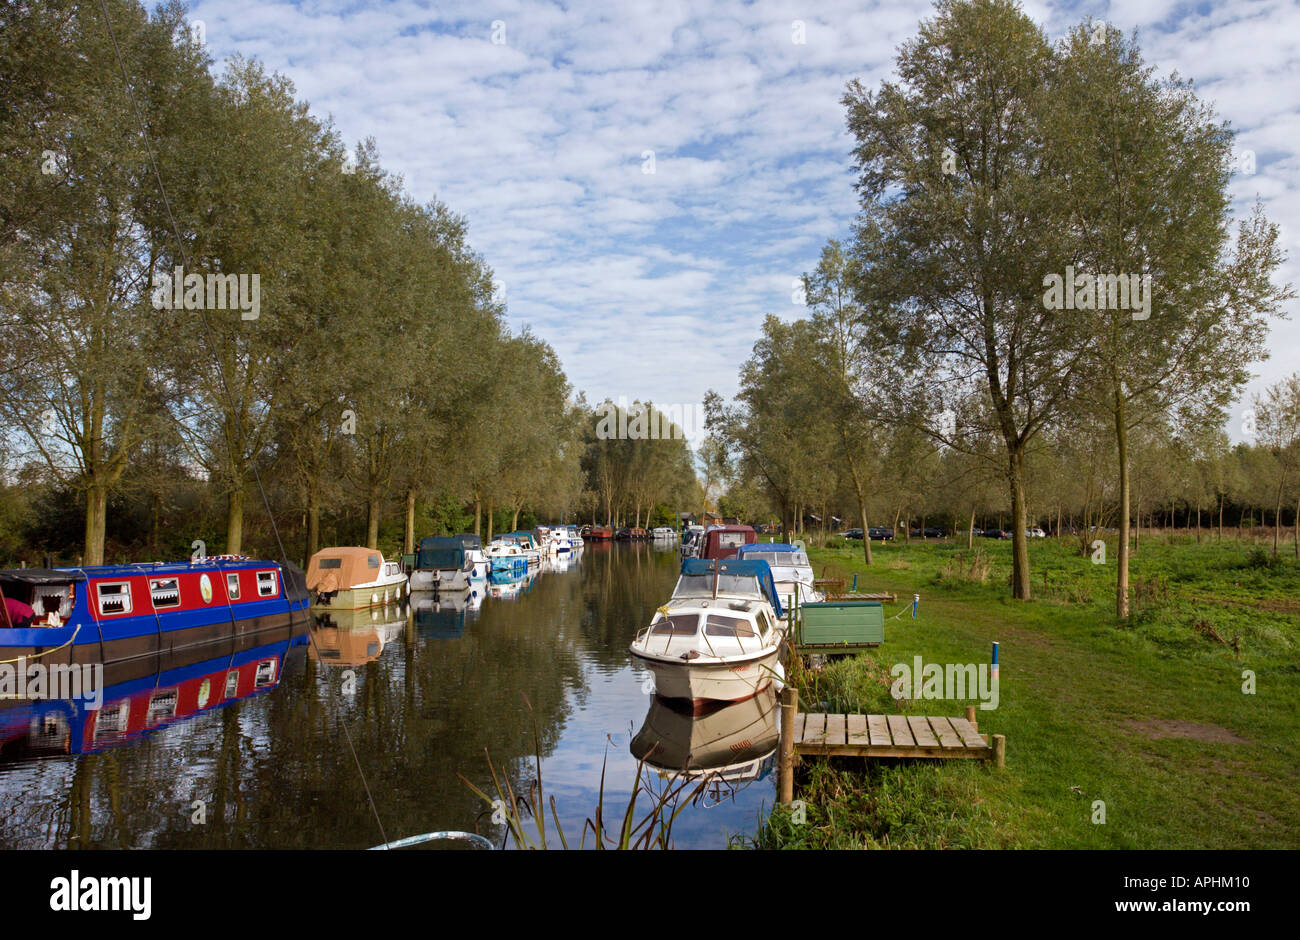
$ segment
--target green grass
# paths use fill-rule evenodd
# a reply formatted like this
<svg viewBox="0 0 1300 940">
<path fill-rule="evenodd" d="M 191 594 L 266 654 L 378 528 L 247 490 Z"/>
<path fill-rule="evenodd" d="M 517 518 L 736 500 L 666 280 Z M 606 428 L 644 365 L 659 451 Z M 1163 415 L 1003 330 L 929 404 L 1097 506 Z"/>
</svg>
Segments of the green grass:
<svg viewBox="0 0 1300 940">
<path fill-rule="evenodd" d="M 806 802 L 807 821 L 796 824 L 784 808 L 774 813 L 754 842 L 765 847 L 1288 848 L 1300 847 L 1300 793 L 1295 784 L 1300 757 L 1300 565 L 1286 552 L 1276 565 L 1250 555 L 1250 545 L 1145 538 L 1133 559 L 1134 613 L 1123 625 L 1114 618 L 1114 541 L 1107 545 L 1107 565 L 1094 565 L 1070 539 L 1031 542 L 1034 600 L 1020 603 L 1009 599 L 1010 544 L 977 543 L 978 560 L 960 543 L 915 543 L 878 548 L 869 570 L 856 547 L 812 549 L 815 568 L 859 573 L 859 590 L 897 592 L 889 617 L 920 593 L 919 618 L 887 619 L 885 644 L 874 652 L 796 677 L 801 709 L 961 715 L 970 701 L 895 701 L 889 693 L 889 667 L 920 654 L 927 663 L 986 663 L 994 640 L 1000 641 L 1000 704 L 977 713 L 981 732 L 1007 735 L 1007 765 L 1002 771 L 976 762 L 805 760 L 796 779 L 796 796 Z M 1256 673 L 1256 695 L 1241 691 L 1246 668 Z M 1105 801 L 1106 824 L 1092 822 L 1095 800 Z"/>
</svg>

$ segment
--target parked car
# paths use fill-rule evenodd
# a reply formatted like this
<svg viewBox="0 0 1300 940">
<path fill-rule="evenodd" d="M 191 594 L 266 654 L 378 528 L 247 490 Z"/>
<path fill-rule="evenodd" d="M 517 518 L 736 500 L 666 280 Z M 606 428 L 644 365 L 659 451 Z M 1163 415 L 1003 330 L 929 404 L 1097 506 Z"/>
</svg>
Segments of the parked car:
<svg viewBox="0 0 1300 940">
<path fill-rule="evenodd" d="M 927 527 L 923 529 L 911 529 L 909 533 L 911 537 L 928 539 L 933 538 L 942 538 L 946 536 L 946 532 L 942 528 L 936 527 Z"/>
<path fill-rule="evenodd" d="M 1026 533 L 1028 537 L 1037 538 L 1046 538 L 1046 532 L 1040 527 L 1030 527 Z"/>
<path fill-rule="evenodd" d="M 996 539 L 1011 538 L 1011 532 L 997 528 L 987 528 L 980 533 L 983 537 Z"/>
<path fill-rule="evenodd" d="M 841 536 L 847 539 L 852 539 L 859 540 L 863 539 L 863 530 L 860 528 L 852 528 L 841 533 Z"/>
<path fill-rule="evenodd" d="M 869 526 L 870 539 L 879 541 L 890 540 L 894 539 L 894 533 L 893 528 L 877 526 Z"/>
</svg>

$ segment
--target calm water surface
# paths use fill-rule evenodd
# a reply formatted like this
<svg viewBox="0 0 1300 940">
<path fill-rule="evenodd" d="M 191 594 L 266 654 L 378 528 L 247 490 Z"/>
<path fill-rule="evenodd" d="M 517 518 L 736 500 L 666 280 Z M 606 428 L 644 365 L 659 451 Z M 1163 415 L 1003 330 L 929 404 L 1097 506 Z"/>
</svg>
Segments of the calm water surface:
<svg viewBox="0 0 1300 940">
<path fill-rule="evenodd" d="M 344 733 L 350 733 L 389 841 L 441 829 L 479 831 L 501 846 L 505 828 L 492 824 L 490 810 L 457 775 L 494 794 L 487 758 L 521 793 L 535 779 L 538 748 L 545 796 L 555 799 L 565 836 L 575 845 L 597 806 L 603 766 L 606 815 L 620 821 L 636 777 L 638 755 L 663 765 L 728 766 L 729 783 L 714 781 L 679 817 L 672 833 L 675 848 L 722 848 L 730 835 L 751 836 L 774 801 L 775 708 L 770 694 L 693 719 L 649 695 L 648 674 L 631 663 L 627 644 L 670 594 L 679 569 L 678 553 L 645 544 L 590 544 L 570 563 L 468 600 L 420 597 L 408 608 L 316 625 L 312 644 L 256 650 L 234 669 L 223 659 L 109 692 L 98 720 L 99 738 L 63 703 L 0 704 L 0 787 L 6 807 L 0 823 L 0 846 L 8 848 L 365 848 L 383 842 Z M 212 706 L 229 680 L 242 696 L 222 708 Z M 648 787 L 661 793 L 669 783 L 647 765 Z M 637 819 L 652 800 L 642 794 Z"/>
</svg>

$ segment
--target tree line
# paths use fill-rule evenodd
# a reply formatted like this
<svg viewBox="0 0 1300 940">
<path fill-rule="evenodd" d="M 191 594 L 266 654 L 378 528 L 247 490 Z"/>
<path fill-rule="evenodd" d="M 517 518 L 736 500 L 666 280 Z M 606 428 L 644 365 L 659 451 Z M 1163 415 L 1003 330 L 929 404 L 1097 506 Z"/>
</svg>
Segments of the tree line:
<svg viewBox="0 0 1300 940">
<path fill-rule="evenodd" d="M 791 323 L 771 315 L 741 372 L 736 400 L 708 399 L 710 443 L 734 499 L 765 505 L 791 527 L 812 507 L 837 508 L 864 528 L 930 513 L 973 522 L 996 514 L 1014 534 L 1012 594 L 1027 600 L 1031 594 L 1027 528 L 1036 521 L 1117 527 L 1116 610 L 1127 617 L 1131 525 L 1164 506 L 1268 511 L 1279 531 L 1284 511 L 1297 504 L 1295 377 L 1254 403 L 1258 435 L 1233 449 L 1225 432 L 1228 409 L 1250 379 L 1250 364 L 1267 357 L 1268 328 L 1295 293 L 1272 279 L 1283 260 L 1277 229 L 1257 206 L 1246 218 L 1232 218 L 1228 187 L 1238 161 L 1230 128 L 1180 78 L 1161 79 L 1144 63 L 1136 40 L 1101 22 L 1085 20 L 1054 44 L 1012 0 L 944 0 L 897 53 L 896 78 L 871 90 L 852 80 L 843 95 L 860 203 L 850 238 L 830 241 L 803 283 L 808 315 Z"/>
<path fill-rule="evenodd" d="M 0 6 L 0 52 L 6 95 L 0 129 L 0 555 L 35 561 L 48 552 L 87 564 L 191 554 L 197 541 L 207 551 L 307 558 L 323 545 L 357 543 L 409 551 L 422 535 L 470 530 L 487 534 L 528 521 L 573 519 L 581 510 L 641 518 L 694 480 L 683 441 L 607 442 L 594 437 L 598 416 L 572 389 L 551 346 L 528 331 L 511 332 L 490 265 L 469 244 L 466 220 L 438 200 L 416 203 L 367 139 L 349 151 L 332 125 L 313 116 L 288 79 L 242 57 L 232 58 L 219 77 L 179 3 L 163 3 L 151 15 L 138 0 L 109 0 L 105 5 L 45 0 Z"/>
</svg>

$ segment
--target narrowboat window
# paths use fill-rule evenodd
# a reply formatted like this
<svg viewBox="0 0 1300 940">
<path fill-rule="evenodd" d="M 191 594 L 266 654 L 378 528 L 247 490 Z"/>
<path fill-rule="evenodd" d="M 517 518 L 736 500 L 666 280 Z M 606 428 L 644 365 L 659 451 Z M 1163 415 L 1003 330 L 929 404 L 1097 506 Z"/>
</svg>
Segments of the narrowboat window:
<svg viewBox="0 0 1300 940">
<path fill-rule="evenodd" d="M 371 569 L 379 569 L 381 562 L 381 558 L 377 555 L 370 555 L 368 558 L 368 567 Z"/>
<path fill-rule="evenodd" d="M 367 656 L 377 656 L 379 651 L 378 643 L 372 642 L 367 643 Z"/>
<path fill-rule="evenodd" d="M 129 719 L 129 698 L 114 705 L 107 705 L 98 710 L 95 726 L 94 736 L 97 740 L 103 737 L 122 734 L 127 730 Z"/>
<path fill-rule="evenodd" d="M 697 633 L 698 615 L 694 614 L 675 614 L 663 619 L 655 623 L 650 630 L 652 634 L 672 637 L 685 636 L 692 636 Z"/>
<path fill-rule="evenodd" d="M 34 587 L 31 602 L 35 615 L 33 626 L 42 625 L 48 622 L 48 618 L 51 613 L 56 613 L 61 621 L 71 616 L 75 593 L 74 585 L 39 585 Z"/>
<path fill-rule="evenodd" d="M 240 586 L 238 573 L 228 573 L 226 577 L 228 596 L 231 601 L 240 599 Z"/>
<path fill-rule="evenodd" d="M 235 670 L 230 670 L 227 675 L 224 696 L 226 698 L 232 698 L 237 695 L 238 689 L 239 673 Z"/>
<path fill-rule="evenodd" d="M 258 688 L 264 687 L 274 682 L 276 670 L 276 659 L 260 661 L 257 665 L 255 684 Z"/>
<path fill-rule="evenodd" d="M 150 699 L 148 713 L 148 721 L 152 723 L 158 720 L 174 717 L 176 713 L 178 694 L 175 688 L 154 693 Z"/>
<path fill-rule="evenodd" d="M 709 614 L 706 619 L 705 634 L 709 636 L 728 637 L 753 637 L 757 635 L 751 622 L 745 619 Z"/>
<path fill-rule="evenodd" d="M 152 603 L 155 609 L 161 609 L 177 607 L 180 605 L 180 596 L 178 578 L 163 578 L 161 579 L 151 579 L 149 583 Z"/>
<path fill-rule="evenodd" d="M 275 573 L 268 571 L 262 571 L 257 573 L 258 596 L 263 597 L 271 597 L 278 594 Z"/>
<path fill-rule="evenodd" d="M 325 558 L 319 560 L 319 569 L 340 569 L 342 564 L 342 558 Z"/>
<path fill-rule="evenodd" d="M 119 582 L 117 583 L 101 583 L 97 585 L 97 593 L 100 615 L 109 615 L 130 613 L 132 609 L 132 602 L 129 582 Z"/>
</svg>

